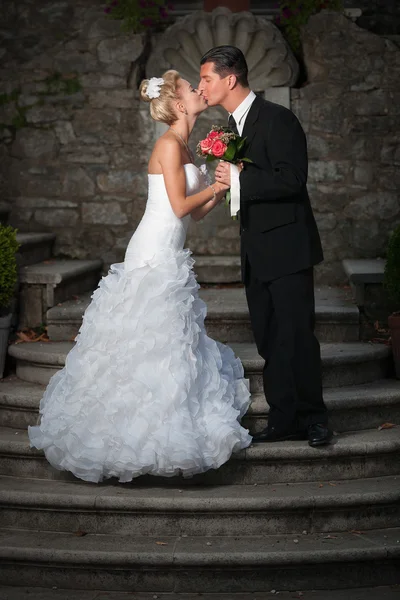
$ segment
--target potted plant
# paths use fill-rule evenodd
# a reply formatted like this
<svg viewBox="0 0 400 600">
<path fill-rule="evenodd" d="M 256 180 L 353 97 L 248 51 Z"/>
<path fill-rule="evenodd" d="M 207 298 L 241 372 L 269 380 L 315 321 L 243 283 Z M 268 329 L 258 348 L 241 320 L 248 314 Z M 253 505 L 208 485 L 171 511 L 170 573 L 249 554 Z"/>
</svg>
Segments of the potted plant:
<svg viewBox="0 0 400 600">
<path fill-rule="evenodd" d="M 394 230 L 388 242 L 387 257 L 384 274 L 384 286 L 387 291 L 389 298 L 394 302 L 395 312 L 388 317 L 388 323 L 391 335 L 391 343 L 394 360 L 396 377 L 400 379 L 400 224 Z"/>
<path fill-rule="evenodd" d="M 17 280 L 17 268 L 16 255 L 19 245 L 16 239 L 16 230 L 10 226 L 6 226 L 0 225 L 0 380 L 3 376 L 4 368 L 7 351 L 9 333 L 11 325 L 12 315 L 12 310 L 11 306 L 15 291 Z"/>
</svg>

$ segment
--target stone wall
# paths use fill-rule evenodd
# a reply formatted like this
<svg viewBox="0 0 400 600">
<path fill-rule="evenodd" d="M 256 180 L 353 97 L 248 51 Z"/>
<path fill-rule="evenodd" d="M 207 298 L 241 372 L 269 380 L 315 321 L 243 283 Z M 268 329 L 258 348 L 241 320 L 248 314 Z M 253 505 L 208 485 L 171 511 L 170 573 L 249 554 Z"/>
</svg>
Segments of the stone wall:
<svg viewBox="0 0 400 600">
<path fill-rule="evenodd" d="M 300 89 L 292 89 L 292 107 L 302 123 L 307 135 L 309 151 L 309 190 L 323 242 L 325 261 L 318 269 L 318 278 L 323 281 L 340 282 L 342 278 L 341 259 L 348 257 L 374 257 L 384 255 L 388 234 L 400 220 L 400 49 L 394 43 L 360 28 L 345 18 L 335 13 L 321 13 L 310 20 L 303 33 L 303 42 L 308 83 Z"/>
<path fill-rule="evenodd" d="M 362 9 L 363 13 L 361 17 L 357 20 L 357 25 L 377 34 L 392 35 L 400 35 L 400 3 L 396 0 L 345 0 L 345 6 Z"/>
<path fill-rule="evenodd" d="M 0 194 L 12 206 L 11 223 L 25 231 L 54 231 L 57 235 L 56 253 L 60 256 L 103 258 L 106 264 L 122 260 L 127 241 L 140 220 L 145 206 L 147 182 L 146 166 L 152 145 L 162 129 L 150 119 L 147 105 L 138 101 L 137 83 L 143 75 L 150 49 L 143 35 L 121 35 L 119 23 L 104 17 L 102 0 L 69 1 L 21 0 L 0 5 L 0 95 Z M 363 29 L 337 14 L 325 13 L 313 18 L 304 32 L 305 61 L 308 72 L 308 84 L 299 89 L 292 89 L 292 104 L 307 133 L 310 153 L 310 192 L 323 239 L 326 261 L 318 270 L 319 281 L 340 282 L 343 278 L 340 262 L 343 257 L 371 257 L 383 254 L 389 231 L 400 218 L 398 194 L 400 150 L 399 124 L 400 114 L 399 82 L 400 50 L 394 44 Z M 238 225 L 229 219 L 226 208 L 221 206 L 201 223 L 190 227 L 188 244 L 195 252 L 204 254 L 239 253 Z M 192 147 L 214 122 L 226 119 L 222 110 L 213 109 L 204 114 L 195 127 Z M 154 47 L 161 33 L 151 39 Z"/>
<path fill-rule="evenodd" d="M 57 235 L 56 254 L 74 257 L 101 257 L 108 263 L 122 258 L 126 242 L 142 215 L 146 199 L 148 144 L 154 137 L 154 124 L 148 117 L 148 106 L 139 106 L 136 78 L 144 50 L 144 35 L 122 35 L 119 22 L 108 19 L 103 12 L 104 4 L 101 0 L 69 2 L 28 1 L 10 2 L 2 6 L 2 63 L 0 71 L 1 92 L 9 94 L 0 107 L 1 138 L 1 196 L 12 204 L 11 223 L 22 230 L 37 231 L 54 231 Z"/>
</svg>

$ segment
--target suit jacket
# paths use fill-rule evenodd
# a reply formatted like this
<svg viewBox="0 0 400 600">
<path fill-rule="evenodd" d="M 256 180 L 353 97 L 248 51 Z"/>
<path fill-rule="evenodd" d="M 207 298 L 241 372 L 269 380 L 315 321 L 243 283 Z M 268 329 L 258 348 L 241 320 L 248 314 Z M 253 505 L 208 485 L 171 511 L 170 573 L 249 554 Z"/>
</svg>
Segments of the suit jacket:
<svg viewBox="0 0 400 600">
<path fill-rule="evenodd" d="M 242 135 L 247 138 L 246 155 L 254 163 L 247 163 L 240 175 L 241 194 L 240 209 L 241 251 L 242 259 L 242 277 L 245 282 L 248 262 L 258 278 L 264 281 L 269 281 L 310 267 L 322 261 L 323 254 L 319 235 L 306 187 L 308 166 L 307 149 L 305 134 L 298 120 L 290 110 L 257 96 L 248 112 Z"/>
</svg>

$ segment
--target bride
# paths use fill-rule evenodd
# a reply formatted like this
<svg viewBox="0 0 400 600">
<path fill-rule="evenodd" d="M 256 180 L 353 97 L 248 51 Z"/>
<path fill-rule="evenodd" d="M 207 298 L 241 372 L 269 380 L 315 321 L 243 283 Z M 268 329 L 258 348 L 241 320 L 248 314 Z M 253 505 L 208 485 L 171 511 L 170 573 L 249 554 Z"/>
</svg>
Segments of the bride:
<svg viewBox="0 0 400 600">
<path fill-rule="evenodd" d="M 243 367 L 230 348 L 207 337 L 204 325 L 206 306 L 199 296 L 189 250 L 183 248 L 190 219 L 200 220 L 221 201 L 228 187 L 218 182 L 209 185 L 203 172 L 195 166 L 187 142 L 197 118 L 207 106 L 203 96 L 175 71 L 169 70 L 161 77 L 143 81 L 140 90 L 142 99 L 150 104 L 151 118 L 168 124 L 170 128 L 157 140 L 149 161 L 148 198 L 144 215 L 129 243 L 123 263 L 113 264 L 93 294 L 73 349 L 68 354 L 64 368 L 53 376 L 40 403 L 40 425 L 27 428 L 31 445 L 44 451 L 47 459 L 56 469 L 69 471 L 83 480 L 95 482 L 115 476 L 123 483 L 145 473 L 168 477 L 181 474 L 186 477 L 220 467 L 235 452 L 251 444 L 251 435 L 239 424 L 250 403 L 248 383 L 243 376 Z"/>
</svg>

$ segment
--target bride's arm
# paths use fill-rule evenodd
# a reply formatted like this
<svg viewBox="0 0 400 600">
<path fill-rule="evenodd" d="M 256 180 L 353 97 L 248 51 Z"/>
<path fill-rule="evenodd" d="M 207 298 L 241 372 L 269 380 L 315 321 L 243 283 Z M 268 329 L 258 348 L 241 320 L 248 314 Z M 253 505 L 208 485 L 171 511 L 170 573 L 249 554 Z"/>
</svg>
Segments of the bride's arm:
<svg viewBox="0 0 400 600">
<path fill-rule="evenodd" d="M 161 166 L 167 193 L 173 210 L 176 216 L 180 218 L 192 213 L 196 209 L 212 202 L 218 203 L 223 197 L 228 188 L 223 184 L 217 182 L 198 193 L 186 197 L 186 180 L 185 171 L 181 161 L 181 156 L 179 142 L 165 138 L 159 146 L 159 162 Z M 213 205 L 209 210 L 215 206 Z"/>
<path fill-rule="evenodd" d="M 222 195 L 222 196 L 218 198 L 218 194 L 215 200 L 211 200 L 202 206 L 193 210 L 190 216 L 196 221 L 198 221 L 205 217 L 205 216 L 221 202 L 228 187 L 226 189 Z M 219 184 L 213 183 L 214 186 Z"/>
</svg>

